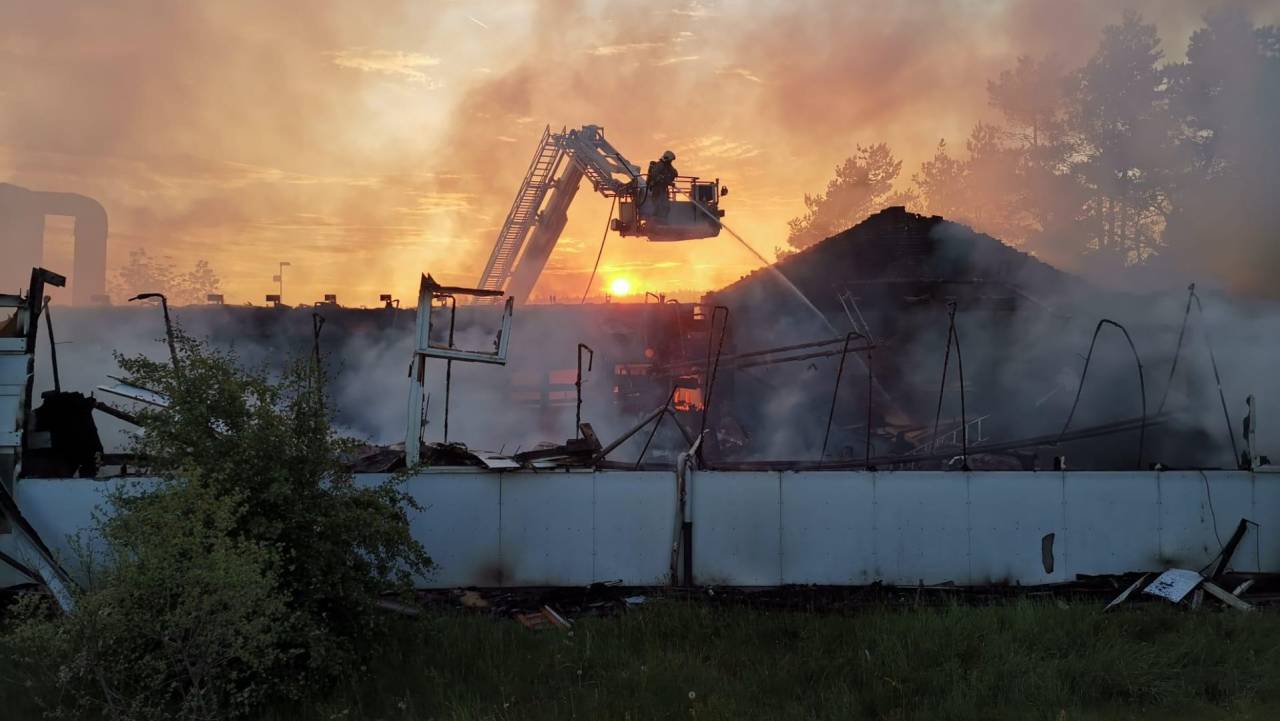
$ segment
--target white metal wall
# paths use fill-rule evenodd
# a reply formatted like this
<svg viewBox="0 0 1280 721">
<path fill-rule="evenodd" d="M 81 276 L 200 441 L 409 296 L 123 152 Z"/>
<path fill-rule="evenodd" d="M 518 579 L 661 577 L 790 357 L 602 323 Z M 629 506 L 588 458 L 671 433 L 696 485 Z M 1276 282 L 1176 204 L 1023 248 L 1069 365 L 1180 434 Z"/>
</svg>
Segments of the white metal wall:
<svg viewBox="0 0 1280 721">
<path fill-rule="evenodd" d="M 1092 472 L 695 472 L 689 476 L 695 581 L 700 584 L 749 585 L 804 584 L 858 585 L 872 583 L 1043 584 L 1089 574 L 1204 566 L 1244 516 L 1260 525 L 1246 536 L 1232 564 L 1236 569 L 1280 571 L 1280 474 L 1237 472 L 1096 473 Z M 406 488 L 424 509 L 412 517 L 413 531 L 439 565 L 423 586 L 563 586 L 618 579 L 631 586 L 666 584 L 677 523 L 673 472 L 580 471 L 498 473 L 442 470 L 411 477 Z M 26 479 L 18 484 L 18 500 L 25 514 L 55 550 L 68 555 L 67 535 L 87 526 L 106 481 Z M 1045 572 L 1041 542 L 1052 533 L 1053 572 Z M 361 477 L 375 483 L 387 476 Z"/>
</svg>

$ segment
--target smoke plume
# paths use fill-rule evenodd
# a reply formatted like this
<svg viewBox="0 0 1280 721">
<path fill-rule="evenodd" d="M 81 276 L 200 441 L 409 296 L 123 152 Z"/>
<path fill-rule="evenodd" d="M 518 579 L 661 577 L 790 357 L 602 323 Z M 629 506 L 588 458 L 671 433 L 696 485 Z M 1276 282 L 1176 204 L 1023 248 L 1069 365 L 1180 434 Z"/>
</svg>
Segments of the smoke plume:
<svg viewBox="0 0 1280 721">
<path fill-rule="evenodd" d="M 786 220 L 800 214 L 803 193 L 818 189 L 857 143 L 889 142 L 910 169 L 929 156 L 941 136 L 959 141 L 974 121 L 989 116 L 984 85 L 1023 54 L 1053 55 L 1074 68 L 1096 44 L 1100 29 L 1131 7 L 1159 26 L 1170 57 L 1178 57 L 1203 12 L 1229 3 L 1198 0 L 1067 3 L 1027 0 L 977 5 L 936 0 L 885 3 L 705 1 L 453 3 L 319 1 L 184 3 L 1 0 L 0 10 L 0 178 L 33 188 L 85 193 L 102 201 L 111 217 L 110 263 L 119 265 L 138 247 L 187 265 L 203 257 L 223 276 L 229 301 L 261 301 L 278 261 L 289 260 L 285 300 L 310 301 L 332 291 L 351 304 L 372 303 L 380 291 L 408 295 L 421 268 L 453 283 L 474 281 L 543 126 L 600 124 L 631 160 L 641 163 L 671 147 L 683 173 L 722 178 L 733 190 L 726 203 L 730 221 L 763 248 L 783 244 Z M 757 264 L 728 238 L 667 245 L 613 238 L 605 252 L 602 280 L 630 275 L 642 291 L 722 286 Z M 604 225 L 608 202 L 583 194 L 537 294 L 575 296 L 582 292 Z M 46 265 L 67 267 L 65 232 L 54 225 Z M 1258 22 L 1274 21 L 1280 11 L 1261 0 L 1242 4 Z"/>
</svg>

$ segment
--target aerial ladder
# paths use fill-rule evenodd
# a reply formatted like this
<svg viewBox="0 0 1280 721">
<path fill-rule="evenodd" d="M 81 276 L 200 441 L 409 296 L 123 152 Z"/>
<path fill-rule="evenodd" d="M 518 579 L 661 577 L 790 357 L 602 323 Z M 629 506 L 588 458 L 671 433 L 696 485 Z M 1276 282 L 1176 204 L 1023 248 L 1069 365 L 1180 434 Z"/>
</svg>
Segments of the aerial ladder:
<svg viewBox="0 0 1280 721">
<path fill-rule="evenodd" d="M 705 181 L 693 176 L 678 176 L 664 204 L 652 197 L 640 168 L 627 160 L 605 138 L 601 126 L 589 125 L 553 132 L 547 126 L 501 229 L 477 287 L 484 290 L 504 292 L 518 303 L 525 303 L 567 223 L 567 212 L 585 176 L 597 193 L 616 200 L 618 213 L 610 222 L 610 229 L 624 236 L 639 236 L 654 241 L 677 241 L 718 236 L 723 212 L 718 206 L 720 197 L 728 192 L 717 180 Z"/>
</svg>

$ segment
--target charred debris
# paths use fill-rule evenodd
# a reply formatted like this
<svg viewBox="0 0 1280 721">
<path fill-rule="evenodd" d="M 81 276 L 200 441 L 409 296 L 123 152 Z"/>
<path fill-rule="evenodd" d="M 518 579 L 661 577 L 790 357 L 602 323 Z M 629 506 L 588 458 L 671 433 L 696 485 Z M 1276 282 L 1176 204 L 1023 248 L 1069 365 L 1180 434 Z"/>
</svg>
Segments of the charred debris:
<svg viewBox="0 0 1280 721">
<path fill-rule="evenodd" d="M 595 467 L 668 470 L 701 437 L 695 459 L 705 469 L 949 469 L 1000 470 L 1236 467 L 1253 462 L 1234 436 L 1245 413 L 1215 390 L 1210 367 L 1184 350 L 1177 316 L 1095 327 L 1113 308 L 1135 306 L 1135 298 L 1109 293 L 967 226 L 890 207 L 841 233 L 688 304 L 648 294 L 643 303 L 529 304 L 517 308 L 504 370 L 483 373 L 445 353 L 424 389 L 419 461 L 426 466 L 475 466 L 493 470 Z M 339 424 L 372 442 L 349 460 L 358 472 L 385 472 L 404 467 L 406 436 L 368 421 L 368 405 L 402 406 L 407 345 L 415 331 L 415 310 L 388 302 L 382 308 L 358 309 L 327 302 L 309 310 L 215 305 L 185 307 L 180 317 L 189 332 L 267 355 L 307 349 L 330 356 L 330 382 L 348 385 L 337 397 Z M 91 397 L 67 395 L 59 387 L 34 413 L 48 449 L 71 448 L 66 459 L 28 466 L 29 474 L 67 477 L 132 471 L 132 459 L 102 454 L 90 410 L 108 413 L 107 425 L 129 422 L 128 412 Z M 442 287 L 424 276 L 432 348 L 461 348 L 463 339 L 492 338 L 503 309 L 483 299 L 457 302 L 464 289 Z M 67 308 L 65 322 L 78 333 L 125 324 L 132 308 Z M 385 368 L 352 361 L 374 347 Z M 390 376 L 379 395 L 361 374 Z"/>
</svg>

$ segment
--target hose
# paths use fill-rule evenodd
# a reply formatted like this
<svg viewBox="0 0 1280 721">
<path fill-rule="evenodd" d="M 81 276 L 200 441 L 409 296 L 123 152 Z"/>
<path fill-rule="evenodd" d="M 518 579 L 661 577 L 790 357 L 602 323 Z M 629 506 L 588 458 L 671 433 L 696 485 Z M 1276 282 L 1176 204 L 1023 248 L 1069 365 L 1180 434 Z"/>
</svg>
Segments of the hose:
<svg viewBox="0 0 1280 721">
<path fill-rule="evenodd" d="M 587 284 L 584 291 L 580 304 L 585 304 L 591 285 L 594 281 L 603 252 L 617 202 L 617 197 L 614 195 L 611 206 L 596 259 Z"/>
</svg>

